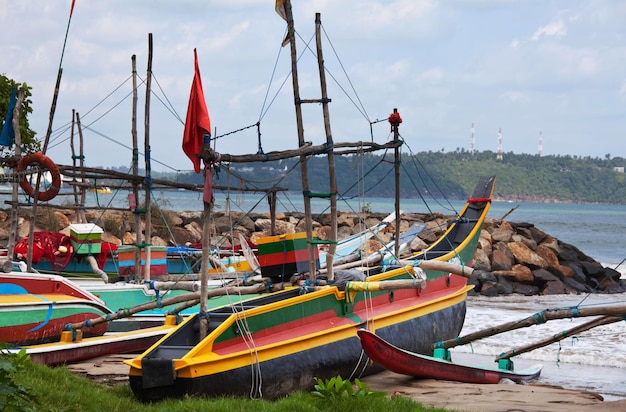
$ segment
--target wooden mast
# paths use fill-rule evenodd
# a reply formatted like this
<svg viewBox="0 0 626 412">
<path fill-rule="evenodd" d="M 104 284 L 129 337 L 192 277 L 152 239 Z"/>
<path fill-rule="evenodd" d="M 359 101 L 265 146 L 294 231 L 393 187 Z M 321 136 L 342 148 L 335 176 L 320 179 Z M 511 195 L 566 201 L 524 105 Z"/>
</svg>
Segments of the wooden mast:
<svg viewBox="0 0 626 412">
<path fill-rule="evenodd" d="M 137 82 L 136 55 L 132 55 L 131 59 L 132 69 L 132 83 L 133 87 L 132 102 L 132 112 L 131 131 L 133 152 L 132 155 L 132 174 L 134 178 L 132 182 L 132 196 L 134 199 L 131 209 L 134 215 L 134 221 L 136 237 L 135 242 L 137 244 L 143 243 L 141 227 L 141 216 L 138 210 L 139 190 L 139 182 L 137 178 L 139 174 L 138 163 L 138 146 L 137 123 L 137 109 L 138 99 Z M 135 247 L 135 266 L 134 274 L 141 274 L 141 248 Z"/>
<path fill-rule="evenodd" d="M 290 45 L 292 83 L 293 89 L 296 119 L 298 140 L 298 145 L 301 149 L 305 144 L 301 102 L 299 87 L 297 60 L 297 54 L 295 38 L 295 32 L 291 1 L 286 0 L 284 7 L 285 9 L 288 31 L 287 37 Z M 308 195 L 309 189 L 307 157 L 304 153 L 299 156 L 301 168 L 303 198 L 305 218 L 305 223 L 306 237 L 308 246 L 309 264 L 309 275 L 314 277 L 316 269 L 314 250 L 315 245 L 312 242 L 312 230 L 311 201 Z"/>
<path fill-rule="evenodd" d="M 395 211 L 396 219 L 395 232 L 394 253 L 395 259 L 399 259 L 400 239 L 400 166 L 400 161 L 399 144 L 394 149 L 394 166 L 395 188 Z M 394 108 L 392 117 L 393 121 L 391 123 L 394 136 L 394 142 L 399 143 L 399 121 L 398 123 L 399 115 L 396 107 Z"/>
<path fill-rule="evenodd" d="M 144 280 L 150 280 L 150 268 L 151 250 L 150 246 L 151 236 L 151 171 L 150 148 L 150 130 L 149 126 L 150 116 L 150 103 L 151 89 L 152 67 L 152 54 L 153 46 L 152 33 L 149 33 L 148 58 L 146 84 L 145 120 L 144 124 L 145 130 L 145 165 L 146 169 L 145 196 L 145 251 Z"/>
<path fill-rule="evenodd" d="M 320 13 L 316 13 L 315 20 L 315 26 L 317 55 L 321 92 L 321 98 L 324 122 L 327 146 L 327 156 L 329 171 L 329 190 L 331 225 L 330 223 L 331 230 L 327 255 L 327 265 L 328 271 L 327 273 L 328 279 L 334 279 L 333 264 L 334 255 L 336 250 L 337 234 L 337 205 L 336 200 L 337 192 L 334 155 L 333 141 L 330 124 L 328 104 L 331 100 L 328 98 L 327 93 L 326 81 L 320 29 L 321 23 Z M 310 272 L 311 277 L 314 277 L 314 272 Z"/>
</svg>

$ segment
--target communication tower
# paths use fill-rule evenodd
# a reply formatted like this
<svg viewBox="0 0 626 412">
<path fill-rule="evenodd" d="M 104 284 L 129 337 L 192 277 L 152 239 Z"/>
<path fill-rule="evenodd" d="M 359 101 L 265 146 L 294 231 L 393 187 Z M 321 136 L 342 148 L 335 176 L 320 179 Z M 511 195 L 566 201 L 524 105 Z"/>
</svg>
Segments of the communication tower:
<svg viewBox="0 0 626 412">
<path fill-rule="evenodd" d="M 539 134 L 539 140 L 538 153 L 538 157 L 541 157 L 542 155 L 542 132 L 540 129 Z"/>
<path fill-rule="evenodd" d="M 502 148 L 502 135 L 501 128 L 499 128 L 498 137 L 498 145 L 497 156 L 497 160 L 501 160 L 503 159 Z"/>
<path fill-rule="evenodd" d="M 473 155 L 475 151 L 475 146 L 474 127 L 474 122 L 472 122 L 471 126 L 470 145 L 470 154 L 472 154 Z"/>
</svg>

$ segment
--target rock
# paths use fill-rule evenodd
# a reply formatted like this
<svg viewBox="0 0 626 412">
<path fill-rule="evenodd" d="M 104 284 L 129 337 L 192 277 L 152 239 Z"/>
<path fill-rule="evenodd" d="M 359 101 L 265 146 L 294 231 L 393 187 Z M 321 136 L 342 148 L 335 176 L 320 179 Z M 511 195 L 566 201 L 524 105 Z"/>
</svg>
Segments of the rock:
<svg viewBox="0 0 626 412">
<path fill-rule="evenodd" d="M 542 258 L 546 261 L 549 266 L 555 266 L 559 264 L 559 260 L 557 254 L 550 248 L 544 244 L 541 244 L 536 247 L 535 252 Z"/>
<path fill-rule="evenodd" d="M 493 242 L 509 242 L 514 233 L 512 229 L 509 227 L 500 227 L 491 232 L 491 237 Z"/>
<path fill-rule="evenodd" d="M 541 293 L 541 294 L 545 295 L 560 294 L 564 294 L 568 293 L 566 287 L 564 283 L 557 279 L 556 280 L 548 281 L 545 286 Z"/>
<path fill-rule="evenodd" d="M 491 266 L 491 262 L 488 255 L 482 250 L 478 249 L 475 254 L 474 257 L 473 268 L 476 269 L 487 271 L 491 271 L 492 270 Z"/>
<path fill-rule="evenodd" d="M 525 296 L 529 296 L 538 295 L 539 293 L 539 288 L 533 285 L 528 285 L 522 284 L 515 282 L 512 283 L 513 287 L 513 293 L 520 294 Z"/>
<path fill-rule="evenodd" d="M 514 263 L 514 259 L 511 252 L 507 253 L 500 248 L 499 249 L 494 250 L 491 256 L 491 269 L 495 271 L 510 271 Z"/>
<path fill-rule="evenodd" d="M 542 258 L 537 253 L 533 251 L 525 244 L 521 242 L 513 242 L 508 245 L 514 256 L 517 263 L 527 266 L 535 268 L 544 268 L 548 267 L 547 262 Z"/>
</svg>

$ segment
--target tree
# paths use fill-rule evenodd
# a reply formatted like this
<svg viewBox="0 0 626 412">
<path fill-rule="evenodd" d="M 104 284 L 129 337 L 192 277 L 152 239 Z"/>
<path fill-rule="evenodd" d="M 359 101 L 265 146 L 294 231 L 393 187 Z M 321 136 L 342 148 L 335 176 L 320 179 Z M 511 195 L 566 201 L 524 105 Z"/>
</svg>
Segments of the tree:
<svg viewBox="0 0 626 412">
<path fill-rule="evenodd" d="M 16 91 L 21 87 L 24 91 L 24 99 L 20 108 L 19 128 L 21 137 L 21 148 L 23 152 L 32 152 L 40 150 L 40 142 L 35 138 L 36 132 L 30 129 L 28 121 L 28 114 L 32 113 L 31 103 L 32 104 L 31 98 L 31 88 L 25 83 L 19 83 L 3 74 L 0 74 L 0 114 L 1 118 L 0 122 L 2 126 L 9 106 L 10 97 L 12 88 L 15 87 Z M 11 157 L 14 152 L 14 147 L 2 147 L 2 151 L 0 155 L 3 158 Z"/>
</svg>

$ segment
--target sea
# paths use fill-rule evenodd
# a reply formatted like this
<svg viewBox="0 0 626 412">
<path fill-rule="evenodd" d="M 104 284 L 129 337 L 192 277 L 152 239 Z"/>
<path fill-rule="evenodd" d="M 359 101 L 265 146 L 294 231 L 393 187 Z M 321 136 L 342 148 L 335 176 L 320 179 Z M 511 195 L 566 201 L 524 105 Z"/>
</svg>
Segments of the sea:
<svg viewBox="0 0 626 412">
<path fill-rule="evenodd" d="M 600 394 L 607 400 L 626 399 L 626 320 L 596 328 L 514 357 L 515 368 L 519 370 L 535 364 L 543 364 L 542 374 L 536 383 L 562 386 L 570 389 L 592 391 Z M 501 202 L 493 202 L 488 217 L 501 218 L 506 215 L 506 219 L 513 222 L 525 222 L 566 243 L 573 245 L 595 260 L 622 273 L 622 278 L 626 278 L 626 205 L 604 204 Z M 616 304 L 626 304 L 626 294 L 612 294 L 533 296 L 468 297 L 466 319 L 461 336 L 486 328 L 524 319 L 546 309 L 567 308 L 578 306 Z M 589 318 L 557 320 L 500 334 L 451 349 L 454 361 L 493 366 L 498 354 L 547 339 L 589 320 Z M 155 190 L 151 200 L 163 209 L 179 211 L 202 211 L 203 205 L 201 193 L 178 190 Z M 267 199 L 261 194 L 237 194 L 216 192 L 215 211 L 267 212 Z M 460 211 L 465 201 L 460 200 L 422 199 L 400 199 L 400 210 L 413 213 L 439 212 L 449 216 Z M 338 211 L 366 211 L 389 213 L 394 210 L 394 200 L 387 198 L 338 199 Z M 85 203 L 89 207 L 128 207 L 128 192 L 113 192 L 109 194 L 89 193 Z M 303 211 L 302 193 L 278 193 L 277 212 Z M 328 200 L 312 199 L 312 213 L 327 212 Z M 69 202 L 59 197 L 52 202 Z"/>
</svg>

